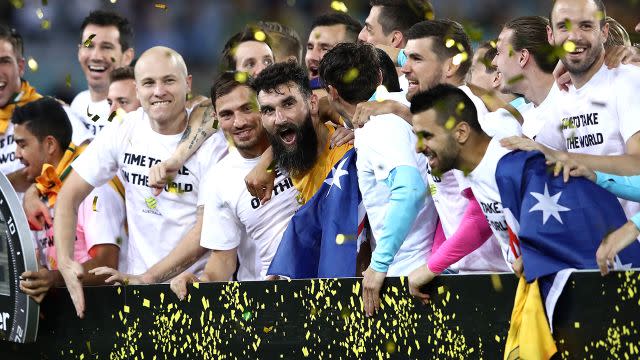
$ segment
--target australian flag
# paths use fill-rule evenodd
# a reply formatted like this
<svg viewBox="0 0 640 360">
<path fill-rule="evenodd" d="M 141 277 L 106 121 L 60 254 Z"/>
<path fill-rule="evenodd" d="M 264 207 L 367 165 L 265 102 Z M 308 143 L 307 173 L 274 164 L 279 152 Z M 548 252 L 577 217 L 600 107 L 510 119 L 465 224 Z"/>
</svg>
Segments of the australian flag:
<svg viewBox="0 0 640 360">
<path fill-rule="evenodd" d="M 293 278 L 312 278 L 353 277 L 356 273 L 356 259 L 364 215 L 363 207 L 358 186 L 355 149 L 350 149 L 333 168 L 320 188 L 312 198 L 298 210 L 291 220 L 268 270 L 268 275 L 278 275 Z"/>
<path fill-rule="evenodd" d="M 527 283 L 539 279 L 541 293 L 546 305 L 548 318 L 552 319 L 553 308 L 570 273 L 566 269 L 598 269 L 595 253 L 605 236 L 625 223 L 627 219 L 616 197 L 611 193 L 585 178 L 572 178 L 565 184 L 561 176 L 554 176 L 545 163 L 545 157 L 539 152 L 516 151 L 505 155 L 499 162 L 495 174 L 506 220 L 510 229 L 516 236 L 515 242 L 519 242 L 519 252 L 523 258 L 524 270 Z M 619 268 L 637 267 L 640 263 L 640 243 L 635 242 L 619 253 L 617 262 Z M 551 291 L 553 299 L 546 298 Z"/>
</svg>

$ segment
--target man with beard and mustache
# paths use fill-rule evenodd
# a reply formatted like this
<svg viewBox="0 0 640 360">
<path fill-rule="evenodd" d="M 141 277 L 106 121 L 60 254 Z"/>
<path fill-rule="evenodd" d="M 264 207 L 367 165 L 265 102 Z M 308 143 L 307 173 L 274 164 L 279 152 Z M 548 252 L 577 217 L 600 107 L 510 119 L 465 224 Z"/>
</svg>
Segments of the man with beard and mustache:
<svg viewBox="0 0 640 360">
<path fill-rule="evenodd" d="M 263 125 L 266 130 L 272 146 L 275 163 L 290 174 L 294 185 L 300 193 L 300 203 L 306 203 L 320 187 L 331 169 L 352 146 L 348 144 L 330 147 L 330 138 L 335 130 L 321 121 L 318 116 L 318 98 L 311 90 L 305 71 L 296 63 L 289 62 L 275 64 L 267 68 L 258 75 L 252 84 L 258 96 Z"/>
<path fill-rule="evenodd" d="M 640 68 L 624 64 L 610 70 L 605 64 L 604 44 L 608 34 L 608 26 L 605 22 L 606 10 L 601 0 L 557 0 L 552 9 L 548 36 L 550 44 L 571 49 L 560 60 L 567 69 L 572 83 L 567 92 L 557 92 L 554 101 L 556 106 L 547 109 L 540 117 L 546 119 L 546 124 L 536 138 L 537 143 L 524 138 L 508 138 L 503 141 L 504 146 L 526 150 L 541 150 L 550 161 L 556 162 L 556 174 L 564 165 L 564 175 L 567 180 L 570 172 L 579 162 L 594 170 L 617 175 L 634 175 L 640 173 L 640 106 L 636 96 L 640 90 Z M 621 201 L 628 217 L 640 211 L 640 204 Z"/>
</svg>

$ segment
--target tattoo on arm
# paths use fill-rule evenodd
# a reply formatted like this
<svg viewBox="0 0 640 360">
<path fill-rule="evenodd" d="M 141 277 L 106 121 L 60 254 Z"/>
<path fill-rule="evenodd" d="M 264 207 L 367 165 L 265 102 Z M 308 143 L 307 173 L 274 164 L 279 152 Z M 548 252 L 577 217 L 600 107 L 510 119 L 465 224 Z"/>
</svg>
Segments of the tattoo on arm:
<svg viewBox="0 0 640 360">
<path fill-rule="evenodd" d="M 208 122 L 213 118 L 213 114 L 214 110 L 212 105 L 208 105 L 204 112 L 202 121 L 189 145 L 189 150 L 193 149 L 196 145 L 199 139 L 200 134 L 204 139 L 209 134 L 204 130 Z"/>
<path fill-rule="evenodd" d="M 188 124 L 179 142 L 179 144 L 182 143 L 187 140 L 191 132 L 191 126 L 189 125 Z"/>
</svg>

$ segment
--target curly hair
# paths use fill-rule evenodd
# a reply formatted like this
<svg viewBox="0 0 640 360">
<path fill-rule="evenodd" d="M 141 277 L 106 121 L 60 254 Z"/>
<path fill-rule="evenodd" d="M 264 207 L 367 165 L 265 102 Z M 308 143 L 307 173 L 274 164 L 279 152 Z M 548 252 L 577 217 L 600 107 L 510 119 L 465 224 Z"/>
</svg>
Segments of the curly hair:
<svg viewBox="0 0 640 360">
<path fill-rule="evenodd" d="M 289 62 L 276 63 L 264 69 L 251 83 L 251 85 L 257 94 L 261 91 L 270 92 L 275 90 L 278 86 L 290 83 L 296 84 L 303 97 L 308 98 L 312 93 L 307 75 L 304 69 L 299 64 L 294 61 L 287 61 Z"/>
</svg>

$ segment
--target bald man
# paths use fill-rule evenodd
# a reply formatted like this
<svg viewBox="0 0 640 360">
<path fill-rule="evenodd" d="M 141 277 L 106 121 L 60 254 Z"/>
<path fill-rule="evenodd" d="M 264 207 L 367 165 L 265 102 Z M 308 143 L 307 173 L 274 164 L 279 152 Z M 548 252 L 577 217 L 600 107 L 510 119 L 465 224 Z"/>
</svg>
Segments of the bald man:
<svg viewBox="0 0 640 360">
<path fill-rule="evenodd" d="M 188 242 L 200 233 L 202 209 L 198 209 L 199 184 L 205 172 L 227 154 L 227 143 L 221 133 L 211 136 L 178 172 L 177 176 L 165 186 L 165 190 L 156 198 L 148 186 L 148 171 L 151 166 L 172 154 L 181 138 L 186 135 L 188 113 L 185 107 L 186 95 L 191 86 L 191 78 L 182 57 L 172 49 L 164 47 L 154 47 L 142 54 L 135 67 L 135 79 L 137 95 L 141 103 L 141 108 L 126 115 L 121 123 L 105 128 L 102 135 L 94 140 L 85 151 L 73 164 L 73 168 L 58 197 L 54 226 L 59 268 L 65 280 L 79 317 L 84 316 L 84 298 L 79 279 L 83 271 L 79 263 L 73 260 L 73 247 L 78 205 L 93 188 L 103 184 L 120 172 L 126 192 L 126 207 L 129 235 L 127 269 L 130 274 L 142 273 L 166 256 L 181 242 Z M 198 272 L 203 268 L 205 259 L 200 260 L 188 270 Z"/>
</svg>

